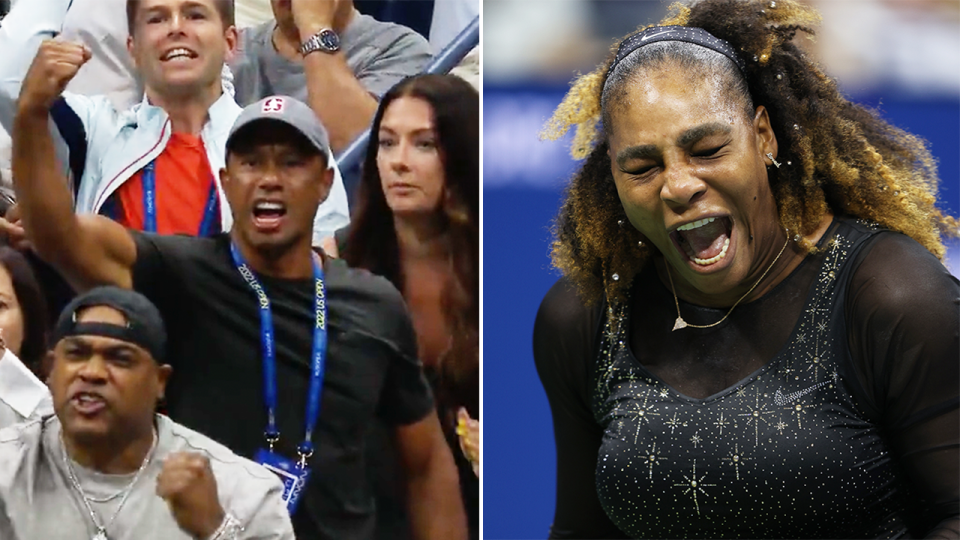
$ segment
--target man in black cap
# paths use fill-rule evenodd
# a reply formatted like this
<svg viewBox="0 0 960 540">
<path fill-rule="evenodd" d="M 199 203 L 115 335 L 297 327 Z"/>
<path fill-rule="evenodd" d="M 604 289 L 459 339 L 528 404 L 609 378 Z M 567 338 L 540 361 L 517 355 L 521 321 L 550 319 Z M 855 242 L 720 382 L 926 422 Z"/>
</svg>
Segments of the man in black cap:
<svg viewBox="0 0 960 540">
<path fill-rule="evenodd" d="M 54 331 L 53 367 L 49 380 L 56 415 L 0 430 L 0 499 L 4 513 L 0 518 L 0 538 L 102 540 L 111 538 L 214 539 L 294 539 L 293 530 L 282 499 L 282 487 L 277 478 L 258 464 L 238 456 L 225 447 L 154 412 L 158 399 L 162 398 L 172 368 L 162 363 L 167 337 L 159 311 L 142 294 L 114 287 L 99 287 L 76 298 L 61 315 Z"/>
<path fill-rule="evenodd" d="M 46 132 L 14 137 L 14 176 L 27 233 L 37 250 L 81 290 L 105 283 L 140 290 L 158 306 L 171 334 L 170 360 L 177 373 L 166 395 L 170 417 L 275 470 L 285 483 L 284 495 L 298 539 L 368 539 L 374 534 L 375 508 L 363 456 L 369 426 L 376 415 L 393 425 L 407 482 L 414 537 L 453 540 L 466 537 L 466 525 L 455 466 L 443 436 L 417 353 L 417 339 L 400 293 L 385 279 L 349 267 L 337 259 L 322 260 L 311 248 L 312 216 L 329 191 L 333 175 L 328 135 L 309 107 L 291 97 L 273 96 L 246 107 L 229 134 L 221 180 L 235 221 L 230 233 L 208 238 L 161 236 L 129 231 L 104 217 L 73 214 L 70 193 L 58 178 L 52 142 Z"/>
</svg>

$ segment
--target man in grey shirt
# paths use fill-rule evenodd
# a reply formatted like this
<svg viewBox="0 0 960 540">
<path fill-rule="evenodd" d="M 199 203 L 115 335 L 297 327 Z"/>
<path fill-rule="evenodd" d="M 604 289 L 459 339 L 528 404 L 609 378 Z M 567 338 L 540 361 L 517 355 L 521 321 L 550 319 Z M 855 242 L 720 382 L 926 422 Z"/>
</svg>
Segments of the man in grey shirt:
<svg viewBox="0 0 960 540">
<path fill-rule="evenodd" d="M 167 336 L 158 309 L 139 293 L 114 287 L 100 287 L 77 297 L 63 312 L 54 331 L 54 365 L 49 379 L 56 415 L 0 430 L 0 537 L 4 539 L 86 540 L 151 539 L 165 540 L 294 539 L 279 479 L 260 465 L 236 455 L 223 446 L 154 412 L 156 404 L 161 397 L 172 368 L 161 364 Z"/>
<path fill-rule="evenodd" d="M 237 101 L 242 107 L 271 95 L 290 95 L 309 105 L 327 128 L 334 153 L 339 153 L 357 136 L 368 128 L 377 109 L 379 97 L 405 77 L 420 73 L 431 60 L 430 46 L 424 37 L 401 25 L 381 22 L 356 10 L 352 0 L 271 0 L 275 20 L 241 31 L 237 55 L 231 63 Z"/>
</svg>

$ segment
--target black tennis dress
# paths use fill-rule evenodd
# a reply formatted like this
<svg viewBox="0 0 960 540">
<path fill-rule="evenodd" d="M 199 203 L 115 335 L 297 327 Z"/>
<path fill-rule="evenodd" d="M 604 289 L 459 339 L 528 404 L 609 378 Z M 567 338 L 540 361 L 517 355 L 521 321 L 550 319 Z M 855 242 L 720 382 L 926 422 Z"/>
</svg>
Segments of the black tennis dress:
<svg viewBox="0 0 960 540">
<path fill-rule="evenodd" d="M 650 264 L 634 281 L 628 303 L 586 308 L 562 279 L 545 298 L 538 317 L 535 340 L 536 363 L 552 406 L 558 449 L 558 503 L 552 538 L 894 538 L 935 534 L 957 538 L 958 398 L 960 391 L 960 285 L 932 255 L 911 239 L 859 221 L 837 219 L 819 242 L 820 249 L 761 299 L 737 307 L 726 321 L 714 328 L 671 330 L 677 314 L 673 296 Z M 727 311 L 679 303 L 686 322 L 702 325 L 720 320 Z M 724 389 L 705 395 L 706 388 Z"/>
</svg>

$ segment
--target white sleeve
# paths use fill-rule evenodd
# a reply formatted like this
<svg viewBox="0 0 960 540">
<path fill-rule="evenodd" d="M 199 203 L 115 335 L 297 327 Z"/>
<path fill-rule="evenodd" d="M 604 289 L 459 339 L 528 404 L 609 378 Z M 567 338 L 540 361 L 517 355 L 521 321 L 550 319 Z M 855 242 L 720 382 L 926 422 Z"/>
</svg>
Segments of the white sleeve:
<svg viewBox="0 0 960 540">
<path fill-rule="evenodd" d="M 52 38 L 60 32 L 64 18 L 72 0 L 31 0 L 27 2 L 17 2 L 0 25 L 0 102 L 0 123 L 8 132 L 12 130 L 13 119 L 16 109 L 15 105 L 19 95 L 22 82 L 43 40 Z"/>
<path fill-rule="evenodd" d="M 244 525 L 243 532 L 239 535 L 238 540 L 296 540 L 291 520 L 285 504 L 282 499 L 282 488 L 278 480 L 275 487 L 268 492 L 255 512 Z"/>
<path fill-rule="evenodd" d="M 63 21 L 62 37 L 69 40 L 85 43 L 93 55 L 66 87 L 68 92 L 86 95 L 103 95 L 109 98 L 115 108 L 119 110 L 127 110 L 142 100 L 143 91 L 137 77 L 135 64 L 127 49 L 128 31 L 125 6 L 127 0 L 74 0 Z"/>
<path fill-rule="evenodd" d="M 322 246 L 322 240 L 333 236 L 336 231 L 350 224 L 350 218 L 347 195 L 338 165 L 334 164 L 335 175 L 330 191 L 326 200 L 319 205 L 314 221 L 313 246 Z"/>
<path fill-rule="evenodd" d="M 47 386 L 34 375 L 8 348 L 0 359 L 0 428 L 31 418 L 38 418 L 53 413 L 51 396 Z"/>
<path fill-rule="evenodd" d="M 17 3 L 0 26 L 0 119 L 0 123 L 7 131 L 11 132 L 22 82 L 42 41 L 53 37 L 60 32 L 65 17 L 74 0 L 32 0 Z M 51 132 L 53 136 L 57 158 L 65 170 L 71 166 L 75 169 L 86 160 L 89 143 L 98 131 L 95 122 L 107 120 L 111 122 L 116 118 L 116 112 L 111 103 L 103 96 L 89 97 L 64 92 L 63 99 L 57 101 L 51 109 Z M 107 135 L 108 130 L 100 129 L 100 133 Z"/>
</svg>

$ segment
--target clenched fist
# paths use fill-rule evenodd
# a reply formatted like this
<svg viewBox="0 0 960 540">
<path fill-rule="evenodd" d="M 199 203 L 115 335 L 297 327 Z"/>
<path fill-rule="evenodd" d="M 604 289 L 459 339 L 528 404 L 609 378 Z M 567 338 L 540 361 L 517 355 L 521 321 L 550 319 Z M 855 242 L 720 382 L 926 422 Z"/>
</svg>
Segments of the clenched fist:
<svg viewBox="0 0 960 540">
<path fill-rule="evenodd" d="M 215 532 L 225 518 L 225 513 L 219 502 L 216 481 L 208 459 L 203 454 L 182 452 L 171 454 L 165 459 L 162 470 L 157 479 L 157 494 L 166 501 L 178 525 L 182 530 L 196 538 L 207 538 Z"/>
<path fill-rule="evenodd" d="M 22 85 L 18 104 L 21 110 L 29 110 L 35 112 L 48 111 L 80 69 L 91 57 L 91 51 L 83 44 L 57 39 L 43 41 L 27 73 Z"/>
</svg>

